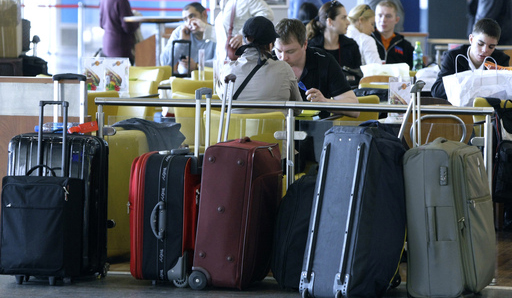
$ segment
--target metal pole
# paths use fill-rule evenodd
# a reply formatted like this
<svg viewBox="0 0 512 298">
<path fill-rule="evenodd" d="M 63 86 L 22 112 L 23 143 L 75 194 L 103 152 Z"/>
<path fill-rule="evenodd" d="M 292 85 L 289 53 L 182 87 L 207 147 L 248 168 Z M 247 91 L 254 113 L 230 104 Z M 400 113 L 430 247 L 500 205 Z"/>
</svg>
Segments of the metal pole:
<svg viewBox="0 0 512 298">
<path fill-rule="evenodd" d="M 81 73 L 81 58 L 83 57 L 84 49 L 83 33 L 84 33 L 84 6 L 83 2 L 78 2 L 78 19 L 77 38 L 78 42 L 77 55 L 77 73 Z"/>
<path fill-rule="evenodd" d="M 484 130 L 484 142 L 485 146 L 484 155 L 484 161 L 487 172 L 489 184 L 490 189 L 492 190 L 492 157 L 493 159 L 492 150 L 492 130 L 491 115 L 486 115 L 485 117 Z"/>
<path fill-rule="evenodd" d="M 295 181 L 294 164 L 295 150 L 294 141 L 295 121 L 294 110 L 290 108 L 288 111 L 286 118 L 286 170 L 287 182 L 286 189 Z"/>
</svg>

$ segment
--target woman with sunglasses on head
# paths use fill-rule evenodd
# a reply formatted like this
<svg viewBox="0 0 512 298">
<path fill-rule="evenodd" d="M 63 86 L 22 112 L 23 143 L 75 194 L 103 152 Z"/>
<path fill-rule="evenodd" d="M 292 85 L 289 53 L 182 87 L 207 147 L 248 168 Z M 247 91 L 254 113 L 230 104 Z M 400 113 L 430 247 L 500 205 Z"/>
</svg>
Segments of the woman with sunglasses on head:
<svg viewBox="0 0 512 298">
<path fill-rule="evenodd" d="M 308 43 L 309 47 L 315 47 L 323 49 L 329 53 L 335 58 L 339 65 L 354 69 L 358 69 L 361 65 L 361 56 L 357 43 L 352 39 L 346 36 L 348 26 L 350 25 L 345 7 L 339 2 L 334 0 L 324 4 L 319 10 L 318 16 L 314 19 L 306 26 Z"/>
<path fill-rule="evenodd" d="M 362 59 L 361 61 L 362 65 L 373 63 L 381 64 L 382 62 L 380 58 L 375 39 L 370 36 L 374 32 L 375 22 L 375 14 L 369 5 L 360 4 L 353 8 L 349 13 L 348 18 L 351 24 L 347 30 L 347 36 L 355 40 L 358 44 Z"/>
</svg>

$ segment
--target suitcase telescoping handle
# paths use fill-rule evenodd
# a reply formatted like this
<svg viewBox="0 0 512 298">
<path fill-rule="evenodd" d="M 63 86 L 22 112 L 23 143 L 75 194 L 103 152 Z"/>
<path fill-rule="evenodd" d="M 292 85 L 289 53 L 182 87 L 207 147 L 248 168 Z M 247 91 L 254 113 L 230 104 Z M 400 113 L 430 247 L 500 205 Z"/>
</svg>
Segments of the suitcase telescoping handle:
<svg viewBox="0 0 512 298">
<path fill-rule="evenodd" d="M 62 151 L 62 158 L 61 162 L 62 170 L 62 177 L 68 177 L 67 154 L 67 149 L 66 151 L 67 143 L 67 134 L 68 112 L 69 103 L 66 101 L 40 101 L 39 127 L 42 128 L 43 126 L 44 112 L 44 107 L 47 105 L 61 105 L 63 108 L 63 114 Z M 37 162 L 37 166 L 41 166 L 43 159 L 43 145 L 42 147 L 43 139 L 43 129 L 39 129 L 38 132 Z M 43 167 L 39 167 L 38 174 L 41 177 L 43 173 Z"/>
<path fill-rule="evenodd" d="M 224 137 L 223 141 L 227 141 L 229 131 L 229 127 L 232 107 L 232 103 L 234 92 L 234 86 L 236 79 L 236 75 L 230 74 L 225 77 L 224 81 L 225 85 L 224 96 L 222 97 L 220 119 L 218 133 L 217 142 L 222 142 L 222 137 L 224 122 L 224 114 L 227 104 L 226 125 L 224 129 Z"/>
<path fill-rule="evenodd" d="M 412 139 L 413 147 L 416 147 L 419 142 L 416 141 L 421 139 L 421 118 L 416 121 L 416 117 L 420 115 L 421 111 L 421 106 L 420 95 L 421 91 L 425 85 L 425 82 L 419 79 L 411 88 L 412 97 L 402 121 L 398 136 L 401 140 L 405 132 L 405 128 L 409 118 L 412 113 Z"/>
<path fill-rule="evenodd" d="M 67 73 L 61 74 L 55 74 L 52 78 L 54 82 L 54 101 L 64 101 L 63 91 L 62 84 L 60 84 L 60 81 L 65 80 L 78 80 L 80 84 L 80 91 L 79 98 L 80 108 L 79 123 L 85 123 L 85 117 L 87 113 L 86 106 L 87 108 L 87 97 L 86 84 L 87 77 L 81 74 Z M 58 108 L 59 107 L 55 106 L 54 111 L 54 122 L 58 122 Z"/>
<path fill-rule="evenodd" d="M 194 156 L 199 157 L 200 138 L 201 118 L 202 117 L 201 112 L 201 99 L 204 94 L 206 98 L 206 127 L 205 131 L 206 139 L 205 146 L 208 146 L 209 142 L 210 124 L 211 98 L 213 93 L 211 88 L 202 87 L 196 90 L 195 93 L 196 102 L 195 111 L 195 123 Z"/>
</svg>

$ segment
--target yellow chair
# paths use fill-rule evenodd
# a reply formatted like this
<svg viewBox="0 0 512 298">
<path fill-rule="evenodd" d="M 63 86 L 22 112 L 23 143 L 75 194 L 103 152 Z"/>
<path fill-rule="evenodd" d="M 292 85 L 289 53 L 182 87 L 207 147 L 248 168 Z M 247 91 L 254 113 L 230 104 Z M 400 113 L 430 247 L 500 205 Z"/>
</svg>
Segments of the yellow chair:
<svg viewBox="0 0 512 298">
<path fill-rule="evenodd" d="M 129 69 L 129 80 L 153 80 L 157 82 L 157 86 L 162 80 L 167 80 L 171 77 L 172 73 L 172 68 L 168 65 L 163 66 L 131 66 Z M 161 70 L 156 76 L 152 77 L 150 75 L 152 70 Z"/>
<path fill-rule="evenodd" d="M 171 81 L 172 99 L 195 99 L 195 90 L 204 87 L 213 88 L 213 81 L 211 80 L 202 81 L 198 80 L 193 80 L 181 78 L 173 78 Z M 195 108 L 179 107 L 174 107 L 175 122 L 181 123 L 181 127 L 180 131 L 184 134 L 186 138 L 183 144 L 188 144 L 191 148 L 197 144 L 194 144 L 195 132 Z M 200 152 L 204 151 L 204 124 L 202 121 L 200 133 L 201 147 Z M 201 112 L 204 112 L 204 107 Z"/>
<path fill-rule="evenodd" d="M 96 120 L 97 107 L 95 103 L 95 98 L 100 97 L 119 97 L 119 93 L 116 91 L 88 91 L 87 114 L 91 116 L 91 120 L 94 121 Z M 105 121 L 107 121 L 109 116 L 117 116 L 118 106 L 111 106 L 103 105 L 103 111 L 105 116 Z"/>
<path fill-rule="evenodd" d="M 281 152 L 283 152 L 283 141 L 275 139 L 274 134 L 277 131 L 281 131 L 285 130 L 285 115 L 281 112 L 276 112 L 245 114 L 231 113 L 230 124 L 227 140 L 241 138 L 247 136 L 254 140 L 256 140 L 271 143 L 278 143 Z M 210 145 L 217 143 L 219 125 L 221 112 L 217 110 L 212 110 L 211 114 Z M 225 139 L 223 135 L 221 140 Z"/>
<path fill-rule="evenodd" d="M 177 92 L 187 93 L 191 94 L 195 94 L 195 91 L 200 88 L 204 87 L 213 88 L 213 80 L 196 80 L 180 78 L 173 78 L 171 81 L 171 87 L 172 93 Z"/>
<path fill-rule="evenodd" d="M 360 112 L 360 113 L 359 117 L 355 118 L 346 116 L 342 116 L 342 117 L 337 119 L 334 121 L 334 125 L 347 125 L 346 121 L 347 122 L 363 122 L 369 120 L 378 120 L 379 116 L 379 112 Z M 359 103 L 366 104 L 379 104 L 380 100 L 378 96 L 376 95 L 370 95 L 368 96 L 364 96 L 358 97 Z"/>
<path fill-rule="evenodd" d="M 204 74 L 204 80 L 213 80 L 213 69 L 209 70 L 205 69 Z M 200 80 L 199 76 L 199 72 L 198 70 L 194 70 L 191 72 L 191 76 L 192 80 Z"/>
<path fill-rule="evenodd" d="M 388 86 L 390 76 L 384 75 L 376 75 L 372 76 L 368 76 L 361 78 L 360 82 L 359 83 L 359 88 L 371 88 L 388 89 L 389 85 Z"/>
</svg>

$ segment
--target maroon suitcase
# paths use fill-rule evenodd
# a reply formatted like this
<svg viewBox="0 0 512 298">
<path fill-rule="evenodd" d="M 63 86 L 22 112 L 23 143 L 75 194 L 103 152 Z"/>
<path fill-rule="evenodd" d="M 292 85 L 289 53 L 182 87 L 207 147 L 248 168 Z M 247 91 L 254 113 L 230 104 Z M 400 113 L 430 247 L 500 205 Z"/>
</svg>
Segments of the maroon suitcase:
<svg viewBox="0 0 512 298">
<path fill-rule="evenodd" d="M 273 231 L 278 204 L 282 194 L 282 177 L 281 158 L 278 145 L 256 141 L 245 138 L 216 144 L 207 148 L 204 158 L 201 192 L 196 238 L 196 244 L 192 272 L 189 279 L 189 283 L 192 289 L 202 289 L 208 285 L 233 288 L 244 289 L 253 282 L 261 280 L 268 274 L 272 247 Z"/>
</svg>

